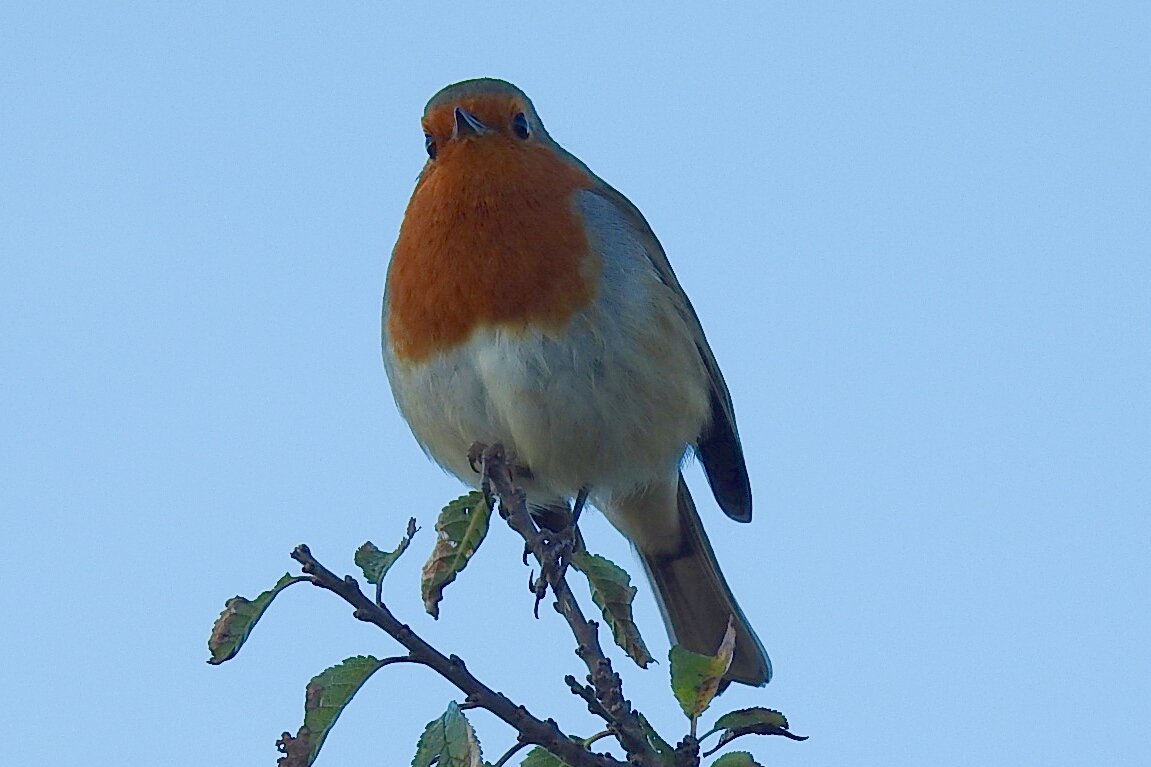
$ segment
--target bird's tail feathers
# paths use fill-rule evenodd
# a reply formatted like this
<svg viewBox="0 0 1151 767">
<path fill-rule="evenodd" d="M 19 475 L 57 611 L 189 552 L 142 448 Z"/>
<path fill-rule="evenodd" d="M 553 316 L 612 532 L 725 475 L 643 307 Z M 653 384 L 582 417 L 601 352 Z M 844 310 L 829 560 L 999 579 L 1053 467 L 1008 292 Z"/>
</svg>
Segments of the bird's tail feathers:
<svg viewBox="0 0 1151 767">
<path fill-rule="evenodd" d="M 734 659 L 724 679 L 754 686 L 762 686 L 770 680 L 772 671 L 768 655 L 736 601 L 720 569 L 687 486 L 680 476 L 677 503 L 681 531 L 680 546 L 674 551 L 647 552 L 637 547 L 644 568 L 653 587 L 672 642 L 696 653 L 715 654 L 730 619 L 734 622 L 736 633 Z"/>
</svg>

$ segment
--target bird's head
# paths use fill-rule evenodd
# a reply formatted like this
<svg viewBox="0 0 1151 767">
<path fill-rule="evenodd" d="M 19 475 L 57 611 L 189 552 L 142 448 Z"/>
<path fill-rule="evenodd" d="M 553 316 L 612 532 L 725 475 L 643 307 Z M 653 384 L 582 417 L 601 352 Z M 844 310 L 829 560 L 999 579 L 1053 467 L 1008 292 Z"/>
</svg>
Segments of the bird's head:
<svg viewBox="0 0 1151 767">
<path fill-rule="evenodd" d="M 527 160 L 541 152 L 553 153 L 554 147 L 528 97 L 514 85 L 498 79 L 482 78 L 452 84 L 439 91 L 427 104 L 422 120 L 429 165 L 490 160 L 494 154 Z"/>
</svg>

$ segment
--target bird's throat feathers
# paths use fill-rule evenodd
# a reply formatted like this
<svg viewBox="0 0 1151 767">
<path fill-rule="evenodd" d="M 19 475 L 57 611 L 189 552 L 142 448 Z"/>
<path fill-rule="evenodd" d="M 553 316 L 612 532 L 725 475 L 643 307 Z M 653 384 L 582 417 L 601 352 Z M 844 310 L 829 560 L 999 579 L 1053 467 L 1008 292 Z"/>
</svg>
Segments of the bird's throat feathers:
<svg viewBox="0 0 1151 767">
<path fill-rule="evenodd" d="M 387 330 L 397 358 L 417 362 L 465 343 L 476 329 L 488 326 L 520 331 L 531 325 L 558 332 L 593 299 L 600 268 L 599 258 L 590 250 L 584 222 L 575 207 L 577 191 L 593 185 L 588 174 L 544 143 L 516 144 L 513 137 L 497 134 L 449 142 L 425 168 L 407 209 L 389 269 Z"/>
</svg>

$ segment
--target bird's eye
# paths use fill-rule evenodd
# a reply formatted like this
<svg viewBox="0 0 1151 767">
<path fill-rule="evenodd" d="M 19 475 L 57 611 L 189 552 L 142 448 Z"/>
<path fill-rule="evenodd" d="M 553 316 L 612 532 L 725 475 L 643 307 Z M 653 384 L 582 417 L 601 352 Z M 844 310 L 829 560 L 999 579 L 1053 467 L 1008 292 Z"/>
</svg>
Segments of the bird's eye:
<svg viewBox="0 0 1151 767">
<path fill-rule="evenodd" d="M 524 112 L 520 112 L 515 115 L 512 121 L 512 128 L 515 135 L 522 140 L 527 140 L 530 135 L 530 130 L 527 118 Z"/>
<path fill-rule="evenodd" d="M 425 133 L 425 147 L 429 157 L 430 158 L 435 160 L 437 152 L 437 147 L 435 139 L 433 135 L 429 133 Z"/>
</svg>

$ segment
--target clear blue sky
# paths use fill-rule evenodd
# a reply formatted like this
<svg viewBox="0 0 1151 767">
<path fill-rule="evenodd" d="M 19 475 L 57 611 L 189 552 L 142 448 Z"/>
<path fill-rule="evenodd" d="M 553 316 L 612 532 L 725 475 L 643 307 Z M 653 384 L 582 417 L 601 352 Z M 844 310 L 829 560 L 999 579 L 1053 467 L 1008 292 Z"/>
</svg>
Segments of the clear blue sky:
<svg viewBox="0 0 1151 767">
<path fill-rule="evenodd" d="M 388 584 L 389 601 L 412 626 L 502 690 L 579 734 L 597 728 L 560 680 L 580 668 L 553 616 L 534 622 L 514 539 L 500 527 L 450 594 L 438 624 L 422 613 L 415 587 L 436 511 L 459 487 L 424 458 L 395 412 L 378 355 L 378 305 L 390 248 L 424 154 L 419 118 L 425 100 L 446 83 L 483 74 L 511 79 L 531 95 L 554 136 L 645 211 L 698 310 L 734 395 L 757 502 L 753 526 L 730 524 L 690 475 L 721 560 L 776 663 L 776 679 L 765 690 L 733 690 L 722 703 L 779 707 L 811 741 L 747 743 L 767 765 L 1137 764 L 1146 759 L 1151 621 L 1151 6 L 1145 3 L 963 3 L 732 5 L 689 14 L 665 3 L 534 4 L 296 3 L 39 3 L 7 3 L 0 12 L 0 607 L 4 620 L 4 763 L 16 765 L 272 765 L 277 734 L 298 727 L 307 678 L 347 655 L 396 651 L 325 593 L 300 587 L 285 594 L 237 660 L 218 669 L 205 665 L 207 632 L 227 596 L 260 592 L 290 567 L 289 549 L 305 540 L 328 565 L 346 572 L 359 542 L 395 543 L 409 514 L 426 526 Z M 320 765 L 409 763 L 421 725 L 441 713 L 453 691 L 418 668 L 382 671 L 333 732 Z M 661 667 L 642 674 L 621 661 L 630 697 L 671 737 L 682 731 Z M 595 516 L 586 530 L 592 547 L 637 571 L 624 542 Z M 476 713 L 486 755 L 494 760 L 512 740 L 507 730 Z M 667 647 L 645 588 L 638 617 L 657 656 Z"/>
</svg>

